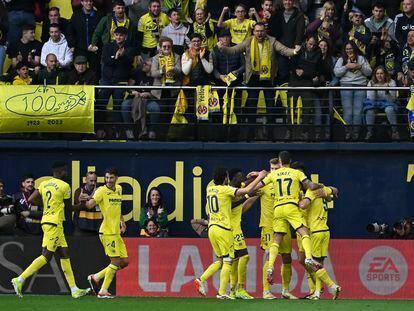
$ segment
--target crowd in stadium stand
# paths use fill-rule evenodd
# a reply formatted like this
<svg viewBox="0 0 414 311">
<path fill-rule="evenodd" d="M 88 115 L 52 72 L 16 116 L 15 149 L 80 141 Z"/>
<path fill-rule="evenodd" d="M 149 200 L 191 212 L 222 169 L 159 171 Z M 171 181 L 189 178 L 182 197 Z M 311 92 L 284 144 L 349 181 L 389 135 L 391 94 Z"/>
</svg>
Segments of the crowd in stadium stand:
<svg viewBox="0 0 414 311">
<path fill-rule="evenodd" d="M 321 0 L 133 0 L 121 1 L 97 0 L 2 0 L 0 6 L 0 63 L 2 82 L 16 85 L 41 84 L 142 85 L 189 86 L 203 85 L 269 87 L 280 85 L 302 86 L 410 86 L 414 73 L 414 0 L 390 0 L 386 1 L 354 0 L 325 1 Z M 136 90 L 125 100 L 124 91 L 117 89 L 100 89 L 97 98 L 97 121 L 109 120 L 104 107 L 112 94 L 114 111 L 109 118 L 111 122 L 138 123 L 138 138 L 155 138 L 156 134 L 150 124 L 171 121 L 178 90 Z M 341 90 L 340 95 L 344 121 L 348 124 L 345 140 L 357 140 L 360 135 L 360 125 L 366 123 L 368 127 L 365 139 L 370 140 L 373 136 L 375 116 L 378 111 L 384 111 L 391 126 L 391 139 L 400 140 L 396 116 L 400 105 L 397 92 L 383 91 Z M 324 106 L 319 99 L 327 95 L 308 91 L 296 91 L 291 94 L 296 98 L 302 97 L 302 125 L 323 125 Z M 255 115 L 259 91 L 252 89 L 241 112 L 246 114 L 239 122 L 258 123 Z M 264 96 L 267 108 L 271 111 L 274 92 L 265 91 Z M 147 128 L 145 106 L 151 115 Z M 302 138 L 306 140 L 308 134 L 305 126 Z M 130 131 L 126 137 L 134 139 L 134 133 Z M 98 137 L 105 137 L 105 132 L 98 132 Z"/>
</svg>

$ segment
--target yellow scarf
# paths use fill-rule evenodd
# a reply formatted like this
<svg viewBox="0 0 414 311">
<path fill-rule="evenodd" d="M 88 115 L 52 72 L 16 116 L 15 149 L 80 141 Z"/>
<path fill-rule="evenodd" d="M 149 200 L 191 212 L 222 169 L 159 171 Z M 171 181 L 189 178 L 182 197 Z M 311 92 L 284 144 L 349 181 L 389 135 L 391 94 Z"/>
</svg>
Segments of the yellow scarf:
<svg viewBox="0 0 414 311">
<path fill-rule="evenodd" d="M 349 40 L 354 42 L 357 46 L 360 51 L 361 51 L 364 55 L 366 51 L 366 47 L 364 43 L 358 40 L 354 37 L 356 31 L 362 34 L 363 36 L 366 32 L 366 31 L 365 27 L 361 26 L 355 27 L 354 25 L 349 33 Z"/>
<path fill-rule="evenodd" d="M 192 65 L 191 69 L 193 70 L 197 65 L 199 61 L 199 52 L 196 52 L 193 48 L 189 48 L 185 53 L 188 58 L 188 59 L 192 59 Z M 184 86 L 189 84 L 190 82 L 190 74 L 188 75 L 184 75 L 183 80 L 183 84 Z"/>
<path fill-rule="evenodd" d="M 165 65 L 165 74 L 162 75 L 162 85 L 169 84 L 171 84 L 175 82 L 174 78 L 174 74 L 173 72 L 175 60 L 174 58 L 174 54 L 171 52 L 170 54 L 166 56 L 161 54 L 159 58 L 160 68 Z"/>
<path fill-rule="evenodd" d="M 263 45 L 261 54 L 259 50 L 259 45 L 256 38 L 254 36 L 251 41 L 251 62 L 252 68 L 254 72 L 259 73 L 260 77 L 260 80 L 269 80 L 271 77 L 271 63 L 270 42 L 268 38 L 261 44 Z"/>
<path fill-rule="evenodd" d="M 111 41 L 114 41 L 115 37 L 114 38 L 114 33 L 115 29 L 122 26 L 126 28 L 127 29 L 129 29 L 130 21 L 126 16 L 125 14 L 124 16 L 124 20 L 123 22 L 119 22 L 114 15 L 113 17 L 112 15 L 112 20 L 110 32 L 111 36 Z"/>
</svg>

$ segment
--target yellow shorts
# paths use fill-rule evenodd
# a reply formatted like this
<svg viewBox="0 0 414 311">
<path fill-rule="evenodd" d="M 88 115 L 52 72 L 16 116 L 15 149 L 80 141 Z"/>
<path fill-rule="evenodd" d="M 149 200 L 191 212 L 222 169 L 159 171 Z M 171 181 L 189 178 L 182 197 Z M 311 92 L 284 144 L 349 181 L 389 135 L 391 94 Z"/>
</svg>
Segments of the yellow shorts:
<svg viewBox="0 0 414 311">
<path fill-rule="evenodd" d="M 234 249 L 235 251 L 238 250 L 246 249 L 247 248 L 244 236 L 242 231 L 241 228 L 237 228 L 236 230 L 232 230 L 233 240 L 234 245 Z"/>
<path fill-rule="evenodd" d="M 234 259 L 234 254 L 233 235 L 231 230 L 227 230 L 222 228 L 218 226 L 213 225 L 209 227 L 208 234 L 209 239 L 213 249 L 217 257 L 229 256 Z"/>
<path fill-rule="evenodd" d="M 273 241 L 273 238 L 274 232 L 272 227 L 261 227 L 261 248 L 264 250 L 268 250 Z"/>
<path fill-rule="evenodd" d="M 42 243 L 42 248 L 46 248 L 48 250 L 52 252 L 55 252 L 58 247 L 68 247 L 64 234 L 64 232 L 63 228 L 64 227 L 47 224 L 43 224 L 42 226 L 43 234 L 44 232 Z"/>
<path fill-rule="evenodd" d="M 316 258 L 320 258 L 327 257 L 328 255 L 329 244 L 330 238 L 330 232 L 328 231 L 324 231 L 322 232 L 316 232 L 311 234 L 312 250 L 312 256 Z"/>
<path fill-rule="evenodd" d="M 104 248 L 105 252 L 105 254 L 109 257 L 114 257 L 127 258 L 128 256 L 125 244 L 123 240 L 119 234 L 108 235 L 100 234 L 99 237 Z"/>
<path fill-rule="evenodd" d="M 303 225 L 302 213 L 299 210 L 298 206 L 292 203 L 288 203 L 286 204 L 280 205 L 274 208 L 273 230 L 278 233 L 287 233 L 290 229 L 291 225 L 295 231 L 296 230 Z"/>
</svg>

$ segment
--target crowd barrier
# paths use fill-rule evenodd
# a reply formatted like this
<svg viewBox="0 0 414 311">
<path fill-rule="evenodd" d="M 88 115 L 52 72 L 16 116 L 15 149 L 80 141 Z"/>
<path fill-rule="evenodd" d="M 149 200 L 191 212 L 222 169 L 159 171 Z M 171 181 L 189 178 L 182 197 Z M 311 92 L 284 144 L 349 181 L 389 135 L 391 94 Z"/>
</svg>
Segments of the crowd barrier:
<svg viewBox="0 0 414 311">
<path fill-rule="evenodd" d="M 63 95 L 54 90 L 55 86 L 28 86 L 35 89 L 26 99 L 18 95 L 20 101 L 31 104 L 33 113 L 21 112 L 11 120 L 15 130 L 16 124 L 24 119 L 24 127 L 14 132 L 50 132 L 54 133 L 71 132 L 90 133 L 84 134 L 56 136 L 46 134 L 35 137 L 43 138 L 79 140 L 86 139 L 105 139 L 178 141 L 316 141 L 340 141 L 345 140 L 347 128 L 352 127 L 344 119 L 340 91 L 360 90 L 397 91 L 398 97 L 395 114 L 397 121 L 393 129 L 389 124 L 387 116 L 383 109 L 377 110 L 373 136 L 369 141 L 408 141 L 411 137 L 409 129 L 414 130 L 412 113 L 409 121 L 406 107 L 410 97 L 410 89 L 406 87 L 277 87 L 273 88 L 255 87 L 233 87 L 213 86 L 193 87 L 131 86 L 118 85 L 114 86 L 95 86 L 95 97 L 86 91 L 87 97 L 79 96 L 79 92 L 67 92 Z M 67 102 L 69 97 L 73 102 L 66 110 L 67 116 L 48 113 L 40 114 L 41 107 L 55 107 L 56 96 Z M 143 92 L 161 93 L 161 99 L 153 98 L 145 100 L 133 101 L 132 90 Z M 359 135 L 354 140 L 363 141 L 367 132 L 365 108 L 361 117 Z M 86 113 L 82 100 L 88 104 L 88 99 L 94 99 L 95 105 Z M 142 124 L 142 114 L 147 109 L 146 125 Z M 2 138 L 21 138 L 21 136 L 2 134 Z M 132 119 L 131 112 L 133 106 L 138 107 L 135 114 L 135 119 Z M 8 103 L 9 99 L 4 92 L 0 100 Z M 76 114 L 76 110 L 85 115 L 84 120 Z M 398 137 L 391 135 L 395 130 L 399 133 Z M 2 131 L 2 125 L 0 121 L 0 133 L 12 133 Z M 48 96 L 40 102 L 41 96 Z M 4 111 L 10 114 L 10 108 Z"/>
<path fill-rule="evenodd" d="M 153 296 L 194 297 L 198 295 L 193 283 L 194 278 L 199 276 L 215 258 L 208 239 L 196 238 L 168 238 L 164 239 L 150 238 L 125 238 L 130 263 L 127 268 L 118 272 L 116 279 L 116 295 L 121 296 Z M 408 241 L 382 240 L 341 240 L 331 240 L 329 255 L 325 262 L 325 267 L 333 279 L 342 286 L 341 298 L 358 299 L 414 299 L 414 294 L 412 243 Z M 41 238 L 17 238 L 7 239 L 0 236 L 0 293 L 10 295 L 13 291 L 9 280 L 23 270 L 40 252 Z M 79 286 L 87 286 L 86 276 L 108 264 L 108 260 L 104 257 L 102 248 L 97 237 L 78 238 L 68 238 L 75 277 Z M 24 292 L 31 294 L 69 294 L 58 260 L 54 260 L 28 281 Z M 250 260 L 248 266 L 246 288 L 256 299 L 262 297 L 262 274 L 263 252 L 260 248 L 260 239 L 247 239 Z M 296 242 L 293 240 L 291 292 L 300 297 L 308 294 L 308 287 L 304 270 L 298 261 Z M 215 297 L 219 284 L 219 273 L 208 281 L 207 297 Z M 280 274 L 275 272 L 276 281 L 270 290 L 277 295 L 281 293 Z M 280 257 L 278 257 L 275 271 L 280 271 Z M 326 289 L 322 298 L 331 299 L 330 295 Z"/>
</svg>

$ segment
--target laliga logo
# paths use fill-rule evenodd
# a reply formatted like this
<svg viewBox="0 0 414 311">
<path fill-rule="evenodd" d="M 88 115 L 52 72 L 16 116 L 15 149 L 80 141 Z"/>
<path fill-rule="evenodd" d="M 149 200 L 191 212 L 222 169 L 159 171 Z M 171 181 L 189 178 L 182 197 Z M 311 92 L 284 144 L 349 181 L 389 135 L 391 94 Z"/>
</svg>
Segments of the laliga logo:
<svg viewBox="0 0 414 311">
<path fill-rule="evenodd" d="M 400 289 L 405 284 L 408 273 L 408 269 L 406 261 L 403 255 L 397 250 L 388 246 L 379 246 L 371 249 L 367 252 L 365 254 L 362 258 L 359 265 L 359 274 L 361 281 L 368 290 L 373 293 L 379 295 L 387 295 L 392 294 Z"/>
</svg>

